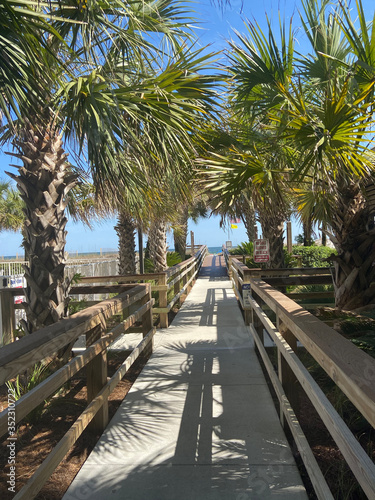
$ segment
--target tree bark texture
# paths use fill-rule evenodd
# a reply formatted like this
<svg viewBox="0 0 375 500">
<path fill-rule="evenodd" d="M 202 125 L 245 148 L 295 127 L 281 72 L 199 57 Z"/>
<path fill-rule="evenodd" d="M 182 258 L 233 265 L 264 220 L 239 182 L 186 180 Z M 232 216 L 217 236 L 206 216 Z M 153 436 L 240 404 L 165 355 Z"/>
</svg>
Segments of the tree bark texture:
<svg viewBox="0 0 375 500">
<path fill-rule="evenodd" d="M 166 223 L 162 220 L 157 220 L 152 223 L 148 238 L 149 246 L 150 258 L 154 264 L 154 271 L 157 272 L 165 271 L 167 268 L 167 254 L 166 231 Z"/>
<path fill-rule="evenodd" d="M 182 207 L 178 215 L 178 219 L 173 229 L 174 245 L 175 251 L 178 252 L 181 257 L 182 261 L 184 261 L 186 256 L 186 245 L 188 230 L 188 220 L 189 214 L 188 205 Z"/>
<path fill-rule="evenodd" d="M 270 250 L 270 268 L 277 269 L 285 267 L 284 248 L 284 225 L 286 217 L 284 211 L 279 209 L 276 203 L 275 203 L 258 210 L 260 222 L 262 227 L 263 237 L 264 238 L 269 240 Z"/>
<path fill-rule="evenodd" d="M 248 201 L 244 201 L 241 207 L 241 213 L 242 213 L 241 217 L 243 221 L 245 227 L 249 242 L 253 242 L 257 237 L 255 211 L 254 205 L 251 200 L 250 203 Z"/>
<path fill-rule="evenodd" d="M 358 185 L 353 184 L 341 190 L 341 197 L 337 200 L 336 209 L 331 224 L 333 234 L 331 238 L 339 255 L 332 255 L 330 259 L 334 264 L 333 280 L 335 292 L 335 302 L 337 308 L 350 310 L 361 307 L 375 302 L 375 286 L 370 284 L 375 280 L 375 231 L 368 231 L 366 226 L 368 222 L 369 212 L 365 198 Z"/>
<path fill-rule="evenodd" d="M 58 321 L 66 315 L 70 285 L 69 280 L 64 277 L 66 233 L 65 196 L 76 183 L 76 176 L 70 171 L 62 144 L 61 136 L 56 129 L 50 126 L 36 128 L 30 124 L 13 143 L 19 152 L 16 156 L 22 159 L 23 166 L 17 166 L 19 175 L 8 174 L 16 181 L 25 206 L 24 248 L 29 264 L 25 268 L 25 275 L 27 283 L 26 296 L 27 329 L 29 333 Z"/>
<path fill-rule="evenodd" d="M 307 220 L 303 221 L 303 245 L 305 246 L 309 246 L 313 245 L 313 240 L 312 236 L 313 228 L 312 219 L 310 216 Z"/>
<path fill-rule="evenodd" d="M 121 210 L 118 215 L 118 221 L 115 227 L 119 240 L 119 275 L 131 275 L 136 274 L 135 243 L 135 230 L 136 228 L 134 220 L 125 210 Z"/>
</svg>

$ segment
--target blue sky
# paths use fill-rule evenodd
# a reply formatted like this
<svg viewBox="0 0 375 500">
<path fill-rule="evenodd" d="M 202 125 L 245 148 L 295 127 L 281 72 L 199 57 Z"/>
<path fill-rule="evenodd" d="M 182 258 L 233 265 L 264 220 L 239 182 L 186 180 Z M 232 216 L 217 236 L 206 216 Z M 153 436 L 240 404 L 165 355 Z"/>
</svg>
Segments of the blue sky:
<svg viewBox="0 0 375 500">
<path fill-rule="evenodd" d="M 199 43 L 203 46 L 210 45 L 211 51 L 218 51 L 224 49 L 229 38 L 236 38 L 233 30 L 245 32 L 244 19 L 256 20 L 261 27 L 265 26 L 266 14 L 273 22 L 278 23 L 279 9 L 287 25 L 292 15 L 296 21 L 298 17 L 298 10 L 301 6 L 301 1 L 279 0 L 260 0 L 256 1 L 246 0 L 231 0 L 231 6 L 225 7 L 223 12 L 218 8 L 213 7 L 209 0 L 205 0 L 201 2 L 193 2 L 193 7 L 201 23 L 199 30 Z M 67 225 L 67 239 L 66 250 L 70 252 L 91 252 L 117 248 L 117 236 L 114 229 L 115 220 L 111 219 L 100 224 L 95 224 L 93 231 L 80 224 L 69 221 Z M 210 246 L 221 246 L 228 238 L 228 233 L 219 227 L 220 217 L 212 217 L 205 220 L 200 220 L 198 224 L 191 223 L 188 229 L 195 232 L 195 241 Z M 14 255 L 23 253 L 21 246 L 22 239 L 21 235 L 5 231 L 0 233 L 0 256 Z M 229 237 L 234 245 L 247 240 L 246 234 L 243 224 L 238 224 L 238 229 L 233 229 Z M 13 170 L 9 167 L 10 157 L 5 155 L 0 151 L 0 178 L 7 178 L 3 170 Z M 303 52 L 304 40 L 301 32 L 297 29 L 295 34 L 296 38 L 296 49 Z M 363 0 L 365 11 L 372 17 L 375 8 L 372 0 Z M 300 227 L 293 223 L 293 238 L 301 231 Z M 170 236 L 168 240 L 170 247 L 173 247 L 173 241 Z"/>
</svg>

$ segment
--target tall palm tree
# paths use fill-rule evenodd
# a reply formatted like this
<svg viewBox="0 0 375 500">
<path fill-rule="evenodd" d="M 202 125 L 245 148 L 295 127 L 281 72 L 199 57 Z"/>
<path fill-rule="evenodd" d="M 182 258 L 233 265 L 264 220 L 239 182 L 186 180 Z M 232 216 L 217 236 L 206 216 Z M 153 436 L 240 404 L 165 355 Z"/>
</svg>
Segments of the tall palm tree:
<svg viewBox="0 0 375 500">
<path fill-rule="evenodd" d="M 330 257 L 335 267 L 334 279 L 336 306 L 340 308 L 358 307 L 375 301 L 375 288 L 371 286 L 375 273 L 372 263 L 375 258 L 375 234 L 369 227 L 369 206 L 366 200 L 365 186 L 373 175 L 375 160 L 368 139 L 373 123 L 375 56 L 375 28 L 369 31 L 361 1 L 357 2 L 358 29 L 347 6 L 340 4 L 334 12 L 327 1 L 307 0 L 303 3 L 301 22 L 313 53 L 307 56 L 295 54 L 292 24 L 287 31 L 282 24 L 278 38 L 270 23 L 265 34 L 256 23 L 247 23 L 247 35 L 238 35 L 238 43 L 230 42 L 231 103 L 240 125 L 253 122 L 259 131 L 266 134 L 275 146 L 275 152 L 283 151 L 288 172 L 278 169 L 291 188 L 304 191 L 299 196 L 299 208 L 304 211 L 306 219 L 312 215 L 316 220 L 326 222 L 331 230 L 331 237 L 339 255 Z M 248 156 L 239 150 L 238 157 L 244 165 L 226 182 L 225 191 L 239 187 L 260 162 L 259 154 Z M 273 176 L 277 176 L 277 170 L 273 164 Z M 265 159 L 263 149 L 260 153 L 263 163 Z M 371 25 L 375 26 L 375 16 Z"/>
<path fill-rule="evenodd" d="M 30 105 L 21 109 L 22 115 L 15 137 L 12 129 L 4 137 L 4 142 L 13 136 L 13 143 L 23 164 L 18 170 L 18 175 L 10 174 L 17 183 L 26 206 L 25 247 L 30 260 L 26 271 L 28 328 L 30 332 L 60 319 L 65 314 L 69 284 L 64 275 L 64 250 L 66 235 L 65 197 L 76 183 L 76 175 L 67 159 L 64 140 L 75 144 L 77 156 L 85 156 L 95 184 L 111 183 L 117 185 L 119 177 L 130 190 L 137 185 L 137 171 L 148 158 L 164 159 L 190 143 L 189 133 L 199 113 L 209 105 L 213 95 L 209 90 L 214 78 L 197 74 L 199 58 L 181 53 L 180 37 L 188 35 L 184 25 L 184 8 L 172 0 L 158 0 L 139 3 L 111 0 L 105 4 L 90 3 L 80 4 L 75 8 L 63 2 L 53 3 L 42 7 L 49 9 L 53 30 L 47 37 L 41 25 L 39 37 L 47 39 L 46 60 L 53 71 L 44 73 L 44 65 L 33 67 L 34 79 L 40 82 L 38 96 L 46 89 L 43 107 L 31 92 L 27 94 Z M 130 86 L 128 77 L 159 60 L 165 61 L 165 49 L 159 50 L 148 33 L 161 34 L 177 52 L 175 59 L 170 59 L 163 71 Z M 147 146 L 134 134 L 134 124 L 143 123 L 143 133 L 148 136 Z M 161 146 L 168 143 L 168 151 Z"/>
</svg>

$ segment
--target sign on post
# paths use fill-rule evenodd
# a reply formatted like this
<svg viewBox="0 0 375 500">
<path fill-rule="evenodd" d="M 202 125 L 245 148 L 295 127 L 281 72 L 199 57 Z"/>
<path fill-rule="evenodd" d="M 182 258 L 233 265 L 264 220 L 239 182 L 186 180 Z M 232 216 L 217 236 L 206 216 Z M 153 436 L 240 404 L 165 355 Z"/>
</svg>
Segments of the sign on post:
<svg viewBox="0 0 375 500">
<path fill-rule="evenodd" d="M 249 283 L 244 283 L 242 286 L 242 295 L 244 307 L 244 309 L 251 309 L 250 296 L 251 298 L 251 284 Z"/>
<path fill-rule="evenodd" d="M 270 258 L 270 254 L 269 241 L 268 239 L 256 239 L 258 240 L 254 240 L 254 250 L 253 254 L 254 258 L 254 262 L 260 263 L 261 262 L 269 262 Z"/>
</svg>

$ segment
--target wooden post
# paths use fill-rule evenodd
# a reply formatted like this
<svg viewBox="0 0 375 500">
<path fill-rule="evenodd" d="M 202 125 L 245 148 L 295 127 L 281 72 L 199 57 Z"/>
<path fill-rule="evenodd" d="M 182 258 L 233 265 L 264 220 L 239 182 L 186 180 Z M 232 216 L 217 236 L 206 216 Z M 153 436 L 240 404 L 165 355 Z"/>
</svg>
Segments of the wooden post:
<svg viewBox="0 0 375 500">
<path fill-rule="evenodd" d="M 251 322 L 261 341 L 264 346 L 264 338 L 263 325 L 261 321 L 256 313 L 252 308 L 251 311 Z M 253 295 L 253 291 L 251 294 L 253 299 L 254 299 Z M 259 299 L 258 298 L 257 303 L 259 303 Z M 251 275 L 251 271 L 250 269 L 250 273 Z"/>
<path fill-rule="evenodd" d="M 287 224 L 287 252 L 291 254 L 293 252 L 292 243 L 292 225 L 290 221 L 287 221 L 286 226 Z"/>
<path fill-rule="evenodd" d="M 148 334 L 151 329 L 153 325 L 153 317 L 152 306 L 142 317 L 142 330 L 143 338 Z M 141 305 L 145 304 L 151 300 L 151 284 L 147 283 L 146 285 L 147 293 L 141 300 Z M 153 337 L 144 353 L 145 356 L 152 354 L 153 350 Z"/>
<path fill-rule="evenodd" d="M 186 272 L 186 275 L 185 273 L 182 279 L 182 281 L 183 289 L 185 287 L 188 280 L 188 276 Z M 188 292 L 186 289 L 186 294 L 187 296 Z"/>
<path fill-rule="evenodd" d="M 167 275 L 168 274 L 164 273 L 159 277 L 158 284 L 164 286 L 165 286 L 165 290 L 160 290 L 159 293 L 159 307 L 162 308 L 167 308 L 168 303 L 167 302 L 167 292 L 168 294 L 167 285 Z M 167 312 L 163 312 L 161 313 L 160 314 L 160 327 L 163 328 L 168 328 L 168 314 Z"/>
<path fill-rule="evenodd" d="M 107 351 L 103 351 L 87 364 L 87 401 L 88 405 L 92 401 L 107 382 L 107 378 L 108 374 L 107 369 Z M 101 408 L 97 413 L 90 424 L 90 429 L 95 432 L 103 432 L 108 423 L 108 400 L 106 399 Z M 86 345 L 90 346 L 104 334 L 106 327 L 104 317 L 102 323 L 86 333 Z"/>
<path fill-rule="evenodd" d="M 14 341 L 15 319 L 15 315 L 14 298 L 12 293 L 10 289 L 4 289 L 0 291 L 1 323 L 1 332 L 2 336 L 0 345 L 5 345 L 10 343 Z"/>
<path fill-rule="evenodd" d="M 278 373 L 280 381 L 284 389 L 286 395 L 297 417 L 299 413 L 299 404 L 298 381 L 293 371 L 283 357 L 278 349 Z M 276 323 L 277 328 L 285 340 L 289 345 L 293 351 L 297 352 L 297 340 L 291 331 L 284 326 L 277 316 Z M 282 411 L 280 411 L 280 418 L 281 422 L 284 427 L 287 425 Z"/>
<path fill-rule="evenodd" d="M 175 296 L 179 294 L 181 289 L 181 280 L 179 279 L 174 285 L 174 294 Z M 179 305 L 181 305 L 181 295 L 179 298 Z"/>
<path fill-rule="evenodd" d="M 191 256 L 194 256 L 194 233 L 195 232 L 191 231 Z"/>
<path fill-rule="evenodd" d="M 228 254 L 228 271 L 227 269 L 229 278 L 231 280 L 233 275 L 232 270 L 232 256 Z"/>
<path fill-rule="evenodd" d="M 250 307 L 246 307 L 247 301 L 247 295 L 251 295 L 250 284 L 250 277 L 251 271 L 248 269 L 244 269 L 243 272 L 243 285 L 241 285 L 241 293 L 244 305 L 244 316 L 245 324 L 248 325 L 250 324 L 252 315 L 251 312 L 252 311 Z M 245 287 L 242 286 L 246 284 L 247 286 Z"/>
</svg>

